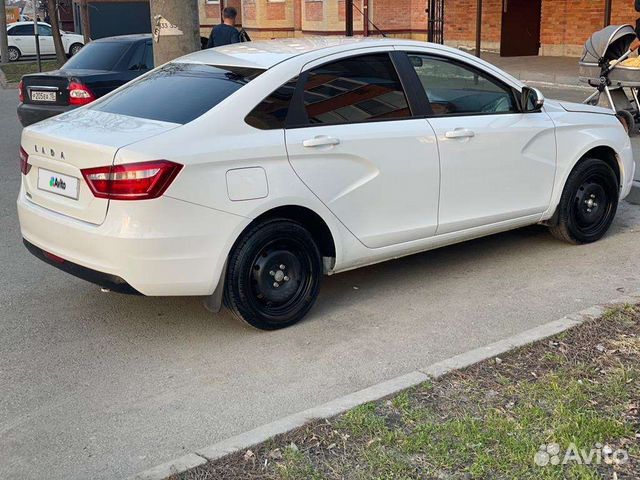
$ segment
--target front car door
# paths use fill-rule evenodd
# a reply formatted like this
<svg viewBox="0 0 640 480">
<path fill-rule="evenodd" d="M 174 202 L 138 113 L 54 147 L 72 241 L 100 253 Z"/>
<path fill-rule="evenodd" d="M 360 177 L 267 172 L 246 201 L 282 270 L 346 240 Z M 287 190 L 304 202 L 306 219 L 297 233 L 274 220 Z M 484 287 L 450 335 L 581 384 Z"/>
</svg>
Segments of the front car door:
<svg viewBox="0 0 640 480">
<path fill-rule="evenodd" d="M 544 111 L 522 113 L 515 89 L 489 73 L 461 60 L 424 53 L 407 52 L 427 96 L 433 112 L 427 120 L 436 132 L 441 160 L 441 179 L 438 235 L 526 217 L 536 221 L 535 216 L 543 213 L 549 206 L 556 169 L 556 145 L 554 124 Z"/>
<path fill-rule="evenodd" d="M 437 144 L 433 130 L 424 119 L 414 118 L 391 55 L 388 51 L 367 49 L 367 53 L 357 55 L 352 52 L 322 59 L 306 65 L 301 73 L 287 121 L 286 144 L 290 162 L 298 176 L 363 244 L 370 248 L 377 248 L 424 238 L 434 235 L 437 227 L 440 174 Z"/>
</svg>

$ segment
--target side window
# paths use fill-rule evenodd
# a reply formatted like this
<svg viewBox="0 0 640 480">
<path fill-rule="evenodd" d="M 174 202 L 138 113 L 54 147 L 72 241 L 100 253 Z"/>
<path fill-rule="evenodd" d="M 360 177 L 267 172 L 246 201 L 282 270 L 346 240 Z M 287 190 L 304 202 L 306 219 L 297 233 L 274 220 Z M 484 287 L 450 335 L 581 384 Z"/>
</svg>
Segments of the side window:
<svg viewBox="0 0 640 480">
<path fill-rule="evenodd" d="M 138 42 L 132 49 L 127 67 L 127 70 L 141 70 L 142 66 L 145 49 L 145 42 Z"/>
<path fill-rule="evenodd" d="M 38 27 L 39 31 L 39 35 L 46 36 L 52 36 L 52 29 L 51 27 L 47 25 L 39 24 Z"/>
<path fill-rule="evenodd" d="M 154 68 L 154 64 L 153 47 L 151 42 L 147 42 L 146 45 L 145 54 L 142 67 L 143 69 L 150 70 Z"/>
<path fill-rule="evenodd" d="M 339 124 L 379 120 L 409 118 L 411 114 L 408 103 L 397 74 L 388 54 L 382 53 L 347 58 L 321 66 L 309 71 L 304 87 L 304 104 L 309 124 Z"/>
<path fill-rule="evenodd" d="M 298 76 L 280 87 L 261 102 L 249 113 L 245 119 L 246 122 L 253 127 L 266 130 L 271 129 L 279 129 L 284 128 L 290 102 L 296 87 Z"/>
<path fill-rule="evenodd" d="M 497 80 L 472 69 L 450 61 L 429 56 L 409 53 L 409 58 L 420 80 L 431 105 L 434 115 L 491 114 L 517 112 L 518 108 L 511 89 Z"/>
<path fill-rule="evenodd" d="M 8 34 L 12 36 L 34 36 L 34 29 L 33 25 L 30 25 L 24 24 L 22 25 L 18 25 L 9 30 Z"/>
</svg>

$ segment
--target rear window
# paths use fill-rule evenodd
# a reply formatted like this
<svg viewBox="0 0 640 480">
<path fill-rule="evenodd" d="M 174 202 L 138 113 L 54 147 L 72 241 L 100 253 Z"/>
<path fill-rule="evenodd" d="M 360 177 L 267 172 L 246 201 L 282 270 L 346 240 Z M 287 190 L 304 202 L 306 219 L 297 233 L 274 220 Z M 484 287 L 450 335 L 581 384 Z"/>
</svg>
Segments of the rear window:
<svg viewBox="0 0 640 480">
<path fill-rule="evenodd" d="M 131 44 L 122 42 L 91 42 L 80 50 L 80 52 L 74 56 L 63 66 L 63 70 L 76 69 L 105 70 L 112 70 Z"/>
<path fill-rule="evenodd" d="M 99 111 L 180 124 L 185 124 L 199 117 L 263 72 L 265 70 L 234 67 L 179 63 L 173 63 L 164 66 L 137 81 L 132 82 L 110 97 L 95 104 L 92 108 Z"/>
</svg>

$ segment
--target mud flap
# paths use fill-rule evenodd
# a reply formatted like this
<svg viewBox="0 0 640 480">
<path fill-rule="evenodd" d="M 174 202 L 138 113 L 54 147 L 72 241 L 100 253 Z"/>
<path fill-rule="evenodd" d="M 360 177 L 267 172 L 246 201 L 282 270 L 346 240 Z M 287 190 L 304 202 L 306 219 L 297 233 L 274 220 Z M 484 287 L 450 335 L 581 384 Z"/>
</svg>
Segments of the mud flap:
<svg viewBox="0 0 640 480">
<path fill-rule="evenodd" d="M 209 311 L 213 313 L 219 313 L 222 307 L 226 276 L 227 264 L 226 260 L 221 274 L 219 281 L 215 290 L 212 295 L 203 298 L 203 304 L 205 308 Z"/>
</svg>

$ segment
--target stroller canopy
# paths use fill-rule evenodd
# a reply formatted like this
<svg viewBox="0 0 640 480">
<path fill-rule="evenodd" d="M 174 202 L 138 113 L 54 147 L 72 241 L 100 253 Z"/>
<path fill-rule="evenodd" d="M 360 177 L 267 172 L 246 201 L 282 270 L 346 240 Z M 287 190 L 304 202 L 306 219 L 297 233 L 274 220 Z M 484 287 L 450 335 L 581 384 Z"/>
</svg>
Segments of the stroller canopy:
<svg viewBox="0 0 640 480">
<path fill-rule="evenodd" d="M 592 34 L 585 44 L 581 62 L 598 64 L 601 60 L 611 61 L 619 58 L 627 52 L 631 44 L 637 37 L 634 28 L 630 25 L 610 25 L 599 31 Z"/>
</svg>

